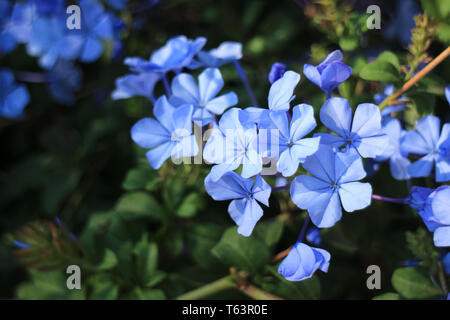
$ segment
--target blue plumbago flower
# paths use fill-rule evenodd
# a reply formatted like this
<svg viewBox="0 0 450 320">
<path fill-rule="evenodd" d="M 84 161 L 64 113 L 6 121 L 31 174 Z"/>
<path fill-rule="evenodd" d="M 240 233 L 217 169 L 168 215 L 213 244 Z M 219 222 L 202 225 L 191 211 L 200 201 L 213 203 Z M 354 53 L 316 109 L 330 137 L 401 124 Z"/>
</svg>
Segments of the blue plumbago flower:
<svg viewBox="0 0 450 320">
<path fill-rule="evenodd" d="M 11 13 L 10 22 L 8 26 L 9 31 L 13 34 L 16 40 L 21 43 L 25 43 L 28 42 L 31 36 L 33 19 L 35 19 L 37 9 L 33 2 L 26 2 L 24 3 L 16 3 L 13 8 Z"/>
<path fill-rule="evenodd" d="M 342 213 L 341 203 L 345 211 L 350 212 L 362 209 L 370 205 L 371 201 L 372 189 L 369 183 L 356 182 L 366 176 L 363 166 L 362 159 L 354 152 L 334 152 L 332 148 L 325 145 L 321 145 L 316 153 L 306 159 L 302 166 L 312 175 L 301 175 L 295 178 L 291 185 L 290 192 L 292 201 L 300 208 L 307 210 L 313 223 L 320 228 L 332 227 L 341 217 Z"/>
<path fill-rule="evenodd" d="M 331 93 L 337 86 L 348 78 L 352 73 L 352 68 L 342 62 L 343 56 L 341 50 L 337 50 L 332 52 L 317 66 L 313 66 L 309 64 L 305 64 L 303 70 L 304 75 L 312 82 L 321 88 L 327 95 L 327 97 L 331 97 Z"/>
<path fill-rule="evenodd" d="M 208 175 L 205 180 L 205 187 L 206 191 L 213 199 L 218 201 L 229 200 L 234 200 L 229 204 L 228 211 L 230 216 L 238 226 L 238 233 L 244 236 L 250 236 L 256 224 L 263 214 L 263 211 L 257 201 L 261 202 L 264 206 L 269 206 L 269 199 L 271 192 L 271 188 L 260 175 L 256 176 L 255 180 L 251 179 L 246 179 L 232 171 L 224 174 L 219 180 L 215 181 Z"/>
<path fill-rule="evenodd" d="M 286 279 L 290 281 L 301 281 L 310 278 L 318 268 L 323 272 L 327 272 L 329 267 L 329 263 L 331 256 L 329 252 L 323 249 L 311 247 L 298 241 L 292 248 L 286 258 L 281 263 L 278 269 L 278 273 L 282 275 Z"/>
<path fill-rule="evenodd" d="M 270 110 L 275 111 L 288 111 L 290 107 L 290 102 L 296 97 L 293 94 L 295 88 L 300 80 L 300 75 L 297 73 L 292 71 L 288 71 L 283 74 L 283 76 L 273 83 L 269 91 L 268 102 L 268 106 Z"/>
<path fill-rule="evenodd" d="M 448 213 L 448 209 L 450 205 L 450 186 L 446 185 L 443 185 L 434 190 L 420 187 L 413 187 L 408 198 L 409 205 L 419 213 L 430 232 L 434 232 L 434 244 L 438 247 L 446 247 L 450 246 L 450 216 Z"/>
<path fill-rule="evenodd" d="M 160 75 L 155 73 L 142 73 L 138 74 L 129 74 L 122 77 L 116 79 L 116 89 L 112 92 L 111 97 L 113 100 L 124 99 L 136 96 L 143 96 L 153 100 L 153 94 L 154 88 L 156 84 L 160 79 Z"/>
<path fill-rule="evenodd" d="M 164 46 L 153 53 L 148 61 L 137 57 L 130 57 L 125 59 L 125 64 L 129 66 L 133 71 L 142 72 L 153 72 L 166 73 L 169 71 L 179 72 L 183 68 L 189 65 L 194 57 L 202 48 L 206 42 L 206 38 L 199 37 L 194 40 L 191 40 L 184 36 L 178 36 L 168 40 Z"/>
<path fill-rule="evenodd" d="M 18 118 L 22 116 L 23 110 L 28 103 L 30 99 L 29 94 L 27 88 L 23 85 L 16 84 L 12 72 L 6 69 L 0 69 L 0 116 L 8 118 Z"/>
<path fill-rule="evenodd" d="M 387 84 L 384 88 L 384 90 L 382 94 L 378 93 L 374 95 L 374 101 L 378 104 L 379 104 L 383 101 L 390 95 L 394 93 L 394 88 L 393 84 Z M 390 117 L 391 113 L 403 111 L 405 109 L 405 105 L 404 104 L 400 104 L 398 105 L 393 105 L 385 107 L 381 112 L 381 117 L 382 115 L 383 120 L 387 118 L 388 120 Z M 399 98 L 400 100 L 406 98 L 403 96 Z"/>
<path fill-rule="evenodd" d="M 315 245 L 320 245 L 322 241 L 320 233 L 320 229 L 313 226 L 314 227 L 309 228 L 309 229 L 306 234 L 306 240 Z"/>
<path fill-rule="evenodd" d="M 270 111 L 270 117 L 274 126 L 278 131 L 276 142 L 271 144 L 271 153 L 273 154 L 275 149 L 279 154 L 279 158 L 277 164 L 277 169 L 284 176 L 291 176 L 297 171 L 299 164 L 304 162 L 306 158 L 316 152 L 319 146 L 320 137 L 308 138 L 302 138 L 316 127 L 316 122 L 314 118 L 314 111 L 312 106 L 304 104 L 294 106 L 292 119 L 289 125 L 288 114 L 284 111 Z"/>
<path fill-rule="evenodd" d="M 74 105 L 76 98 L 74 92 L 80 88 L 82 80 L 82 71 L 78 68 L 75 65 L 72 61 L 67 60 L 59 59 L 53 67 L 48 73 L 49 84 L 48 84 L 50 92 L 54 100 L 65 105 Z"/>
<path fill-rule="evenodd" d="M 383 28 L 383 36 L 389 39 L 394 40 L 398 39 L 404 48 L 411 42 L 411 31 L 415 26 L 414 17 L 421 12 L 420 8 L 415 0 L 396 0 L 396 6 L 395 11 L 392 16 L 389 22 L 385 28 Z"/>
<path fill-rule="evenodd" d="M 11 31 L 11 25 L 10 18 L 11 14 L 12 6 L 11 2 L 7 0 L 0 0 L 0 53 L 8 53 L 15 49 L 17 45 L 17 41 L 14 35 Z"/>
<path fill-rule="evenodd" d="M 398 180 L 402 180 L 411 179 L 407 169 L 410 164 L 410 162 L 407 157 L 407 153 L 402 151 L 400 147 L 402 139 L 405 133 L 405 132 L 401 127 L 400 121 L 395 118 L 391 118 L 383 125 L 382 132 L 389 137 L 389 141 L 387 147 L 381 155 L 376 157 L 376 161 L 382 161 L 389 160 L 390 164 L 390 170 L 392 177 Z"/>
<path fill-rule="evenodd" d="M 450 123 L 445 123 L 440 134 L 440 118 L 430 115 L 421 119 L 416 126 L 414 130 L 407 132 L 404 137 L 401 144 L 402 150 L 409 154 L 421 155 L 422 157 L 408 166 L 408 173 L 413 177 L 425 177 L 430 175 L 435 161 L 436 165 L 436 182 L 442 182 L 450 180 Z"/>
<path fill-rule="evenodd" d="M 81 10 L 82 17 L 81 22 L 81 29 L 68 30 L 63 42 L 72 45 L 76 44 L 76 51 L 78 51 L 78 58 L 83 62 L 92 62 L 98 59 L 102 54 L 104 47 L 102 41 L 109 40 L 113 40 L 114 34 L 112 17 L 109 13 L 105 12 L 103 7 L 100 3 L 90 0 L 81 0 L 79 3 Z"/>
<path fill-rule="evenodd" d="M 189 66 L 192 69 L 202 67 L 212 67 L 216 68 L 220 67 L 225 64 L 238 60 L 242 58 L 242 43 L 226 41 L 220 44 L 217 48 L 207 51 L 202 51 L 198 52 L 196 58 L 194 58 Z"/>
<path fill-rule="evenodd" d="M 445 95 L 447 100 L 450 106 L 450 85 L 448 85 L 445 89 Z"/>
<path fill-rule="evenodd" d="M 258 151 L 258 138 L 256 124 L 249 122 L 246 118 L 246 113 L 243 113 L 241 109 L 237 108 L 231 108 L 224 113 L 219 122 L 218 126 L 214 125 L 209 138 L 204 148 L 203 157 L 207 162 L 217 164 L 213 166 L 209 175 L 211 180 L 216 181 L 224 174 L 229 171 L 233 171 L 242 165 L 242 177 L 248 178 L 258 174 L 262 169 L 262 156 Z"/>
<path fill-rule="evenodd" d="M 150 118 L 145 118 L 138 121 L 131 129 L 131 136 L 134 142 L 143 148 L 151 149 L 145 154 L 148 160 L 153 169 L 159 169 L 164 162 L 170 157 L 173 159 L 179 159 L 185 157 L 195 156 L 198 152 L 198 146 L 195 137 L 192 133 L 192 119 L 193 105 L 184 105 L 177 108 L 173 107 L 167 100 L 166 96 L 162 96 L 156 101 L 153 112 L 157 120 Z"/>
<path fill-rule="evenodd" d="M 238 103 L 238 97 L 234 92 L 230 92 L 217 97 L 217 95 L 224 86 L 224 82 L 220 70 L 216 68 L 207 68 L 198 76 L 198 87 L 195 80 L 190 74 L 182 73 L 176 76 L 172 82 L 172 95 L 169 101 L 175 105 L 179 105 L 188 103 L 194 105 L 194 112 L 193 117 L 194 121 L 201 121 L 204 126 L 215 120 L 215 115 L 220 115 L 228 108 Z"/>
<path fill-rule="evenodd" d="M 287 67 L 285 64 L 277 62 L 275 62 L 272 66 L 270 71 L 268 77 L 269 82 L 272 84 L 276 81 L 282 77 L 285 72 Z"/>
<path fill-rule="evenodd" d="M 36 9 L 38 14 L 46 15 L 50 15 L 54 14 L 61 13 L 64 8 L 65 2 L 65 0 L 30 0 L 29 2 L 34 5 Z"/>
<path fill-rule="evenodd" d="M 326 133 L 315 134 L 322 138 L 321 143 L 330 145 L 334 147 L 338 148 L 344 145 L 348 148 L 355 148 L 362 158 L 373 158 L 381 154 L 387 146 L 389 137 L 381 132 L 381 116 L 378 106 L 370 103 L 364 103 L 357 106 L 352 123 L 352 110 L 349 103 L 345 98 L 335 97 L 327 100 L 322 107 L 320 111 L 320 118 L 323 124 L 332 131 L 338 134 L 338 136 Z"/>
</svg>

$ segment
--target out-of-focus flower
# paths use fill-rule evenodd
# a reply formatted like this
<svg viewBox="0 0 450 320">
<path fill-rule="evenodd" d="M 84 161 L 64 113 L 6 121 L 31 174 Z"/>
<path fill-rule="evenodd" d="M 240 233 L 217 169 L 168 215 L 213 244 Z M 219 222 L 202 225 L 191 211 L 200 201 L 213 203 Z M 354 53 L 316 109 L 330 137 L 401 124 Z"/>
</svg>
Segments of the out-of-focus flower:
<svg viewBox="0 0 450 320">
<path fill-rule="evenodd" d="M 59 59 L 53 67 L 48 73 L 49 82 L 48 86 L 51 94 L 54 99 L 59 102 L 66 105 L 73 105 L 76 99 L 74 92 L 80 88 L 82 80 L 82 71 L 78 68 L 75 65 L 72 61 L 67 60 Z"/>
<path fill-rule="evenodd" d="M 15 82 L 12 72 L 6 69 L 0 69 L 0 116 L 8 118 L 18 118 L 22 116 L 23 110 L 28 103 L 30 99 L 29 94 L 27 89 L 24 85 L 20 85 Z"/>
<path fill-rule="evenodd" d="M 151 101 L 153 98 L 153 94 L 154 88 L 156 84 L 160 79 L 160 75 L 153 73 L 142 73 L 140 74 L 129 74 L 122 77 L 116 79 L 116 88 L 111 95 L 112 99 L 116 100 L 120 99 L 124 99 L 136 96 L 143 96 L 149 98 Z"/>
<path fill-rule="evenodd" d="M 232 171 L 224 174 L 219 180 L 215 181 L 208 175 L 205 180 L 205 187 L 206 191 L 213 199 L 218 201 L 229 200 L 234 200 L 229 204 L 228 211 L 230 216 L 238 226 L 238 233 L 246 236 L 250 236 L 256 224 L 263 214 L 263 211 L 258 201 L 268 207 L 271 188 L 260 175 L 256 176 L 255 180 L 251 179 L 246 179 Z"/>
<path fill-rule="evenodd" d="M 193 68 L 205 67 L 218 68 L 225 64 L 238 60 L 242 58 L 242 43 L 226 41 L 220 44 L 217 48 L 206 51 L 202 51 L 198 52 L 197 56 L 192 61 L 188 68 Z"/>
<path fill-rule="evenodd" d="M 307 241 L 313 244 L 318 246 L 319 245 L 323 242 L 322 241 L 319 228 L 312 226 L 314 227 L 309 228 L 306 234 L 306 237 Z"/>
</svg>

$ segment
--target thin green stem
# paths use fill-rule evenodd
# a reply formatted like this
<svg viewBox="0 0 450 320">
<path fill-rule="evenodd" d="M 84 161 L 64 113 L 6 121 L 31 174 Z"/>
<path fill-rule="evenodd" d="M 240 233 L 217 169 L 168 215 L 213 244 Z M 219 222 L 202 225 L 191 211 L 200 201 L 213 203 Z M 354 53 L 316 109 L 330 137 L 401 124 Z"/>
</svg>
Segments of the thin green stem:
<svg viewBox="0 0 450 320">
<path fill-rule="evenodd" d="M 232 288 L 236 286 L 236 275 L 229 275 L 206 285 L 186 293 L 176 298 L 178 300 L 196 300 L 204 298 L 227 289 Z"/>
<path fill-rule="evenodd" d="M 238 289 L 242 292 L 248 296 L 256 300 L 283 300 L 283 299 L 277 296 L 271 294 L 259 288 L 252 285 L 248 285 L 248 286 L 240 288 Z"/>
</svg>

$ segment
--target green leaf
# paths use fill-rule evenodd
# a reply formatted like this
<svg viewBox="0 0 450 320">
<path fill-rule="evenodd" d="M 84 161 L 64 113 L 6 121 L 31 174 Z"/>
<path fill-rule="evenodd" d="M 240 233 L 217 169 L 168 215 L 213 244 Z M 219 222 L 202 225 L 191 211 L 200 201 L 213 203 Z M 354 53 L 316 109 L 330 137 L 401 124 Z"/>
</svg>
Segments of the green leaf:
<svg viewBox="0 0 450 320">
<path fill-rule="evenodd" d="M 158 289 L 143 289 L 139 287 L 135 287 L 131 293 L 126 296 L 126 298 L 134 300 L 162 300 L 166 299 L 166 297 L 163 291 Z"/>
<path fill-rule="evenodd" d="M 386 293 L 373 297 L 372 300 L 400 300 L 401 298 L 399 294 L 397 293 L 390 292 Z"/>
<path fill-rule="evenodd" d="M 433 17 L 440 19 L 444 19 L 450 15 L 450 2 L 448 1 L 436 0 L 421 0 L 421 4 L 423 9 L 428 16 Z"/>
<path fill-rule="evenodd" d="M 399 268 L 394 271 L 392 278 L 392 284 L 396 291 L 402 296 L 408 299 L 422 299 L 438 297 L 442 294 L 439 289 L 435 287 L 429 278 L 424 272 L 417 268 Z"/>
<path fill-rule="evenodd" d="M 163 209 L 157 201 L 153 196 L 145 192 L 138 191 L 136 192 L 131 192 L 124 195 L 120 198 L 116 206 L 116 210 L 122 212 L 127 213 L 122 215 L 122 218 L 126 220 L 133 220 L 143 218 L 149 218 L 155 220 L 161 220 L 164 214 Z"/>
<path fill-rule="evenodd" d="M 186 196 L 179 207 L 177 211 L 177 216 L 184 218 L 189 218 L 195 216 L 197 212 L 203 209 L 204 208 L 205 200 L 202 194 L 196 193 L 190 193 L 190 194 Z"/>
<path fill-rule="evenodd" d="M 216 270 L 220 265 L 220 261 L 211 253 L 211 249 L 218 243 L 225 228 L 214 224 L 202 224 L 200 225 L 196 225 L 194 226 L 186 232 L 187 236 L 189 251 L 191 255 L 194 260 L 198 265 L 206 270 Z"/>
<path fill-rule="evenodd" d="M 89 282 L 91 289 L 89 298 L 95 300 L 114 300 L 118 298 L 119 292 L 119 288 L 118 284 L 114 283 L 110 276 L 106 274 L 97 274 L 90 278 Z"/>
<path fill-rule="evenodd" d="M 353 37 L 349 36 L 347 37 L 343 37 L 339 39 L 339 45 L 343 51 L 351 51 L 355 50 L 358 46 L 359 44 L 359 40 L 357 37 Z"/>
<path fill-rule="evenodd" d="M 129 171 L 128 172 L 124 182 L 123 182 L 122 186 L 125 190 L 130 191 L 142 190 L 153 191 L 157 189 L 161 181 L 158 174 L 158 171 L 154 170 L 150 168 L 137 168 Z"/>
<path fill-rule="evenodd" d="M 167 277 L 167 274 L 165 272 L 159 271 L 158 270 L 154 272 L 153 273 L 150 278 L 150 279 L 145 285 L 145 287 L 152 287 L 156 285 L 162 281 Z"/>
<path fill-rule="evenodd" d="M 258 223 L 252 235 L 259 238 L 264 241 L 266 245 L 270 248 L 277 244 L 281 237 L 284 229 L 284 222 L 280 220 L 276 220 L 271 221 L 267 221 Z"/>
<path fill-rule="evenodd" d="M 367 66 L 363 67 L 360 73 L 360 77 L 366 80 L 380 81 L 387 82 L 395 82 L 399 80 L 400 76 L 399 72 L 393 64 L 389 62 L 382 60 L 376 60 L 376 61 L 366 65 Z"/>
<path fill-rule="evenodd" d="M 388 62 L 394 66 L 395 66 L 398 71 L 400 67 L 400 63 L 398 58 L 393 52 L 389 51 L 383 51 L 378 57 L 376 61 L 383 61 Z"/>
<path fill-rule="evenodd" d="M 95 266 L 95 269 L 99 271 L 108 270 L 113 268 L 118 265 L 118 260 L 116 254 L 110 249 L 106 248 L 103 257 L 101 261 L 98 265 Z"/>
<path fill-rule="evenodd" d="M 136 256 L 136 273 L 137 277 L 142 285 L 148 284 L 152 276 L 155 272 L 157 268 L 158 258 L 158 248 L 156 243 L 149 243 L 147 239 L 147 234 L 144 234 L 141 239 L 136 245 L 134 252 Z"/>
<path fill-rule="evenodd" d="M 224 263 L 227 265 L 232 266 L 251 272 L 255 272 L 270 261 L 270 251 L 267 245 L 259 239 L 255 237 L 245 237 L 237 233 L 237 227 L 231 227 L 225 231 L 219 243 L 212 249 L 212 253 Z"/>
</svg>

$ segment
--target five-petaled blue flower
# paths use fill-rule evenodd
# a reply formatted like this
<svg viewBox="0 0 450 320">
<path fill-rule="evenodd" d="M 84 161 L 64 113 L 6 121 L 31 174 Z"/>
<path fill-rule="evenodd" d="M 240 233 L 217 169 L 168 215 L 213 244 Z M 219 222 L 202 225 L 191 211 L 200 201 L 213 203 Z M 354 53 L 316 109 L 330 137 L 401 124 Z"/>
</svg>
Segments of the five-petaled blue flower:
<svg viewBox="0 0 450 320">
<path fill-rule="evenodd" d="M 207 162 L 217 164 L 213 166 L 209 175 L 212 180 L 217 180 L 225 173 L 236 169 L 242 164 L 242 177 L 248 178 L 260 173 L 262 169 L 262 156 L 258 150 L 258 136 L 256 124 L 249 122 L 246 118 L 246 113 L 243 113 L 241 109 L 237 108 L 231 108 L 223 114 L 219 122 L 218 128 L 215 124 L 212 130 L 209 138 L 204 148 L 203 157 Z"/>
<path fill-rule="evenodd" d="M 24 85 L 19 85 L 14 81 L 14 77 L 11 71 L 4 69 L 0 69 L 0 116 L 8 118 L 17 118 L 21 116 L 24 108 L 28 104 L 30 99 L 28 91 Z"/>
<path fill-rule="evenodd" d="M 334 147 L 338 148 L 344 145 L 348 148 L 355 148 L 362 158 L 373 158 L 383 153 L 388 144 L 389 137 L 381 132 L 381 117 L 379 107 L 370 103 L 364 103 L 357 106 L 352 122 L 352 110 L 349 103 L 345 98 L 335 97 L 327 100 L 322 107 L 320 111 L 320 118 L 323 124 L 332 131 L 338 134 L 338 136 L 327 133 L 315 134 L 322 138 L 321 143 L 330 145 Z"/>
<path fill-rule="evenodd" d="M 228 108 L 238 103 L 238 97 L 234 92 L 230 92 L 217 97 L 217 95 L 223 87 L 224 83 L 220 70 L 216 68 L 207 68 L 198 76 L 198 87 L 192 75 L 186 73 L 182 73 L 176 76 L 172 82 L 172 94 L 170 101 L 173 105 L 192 104 L 194 108 L 193 120 L 202 122 L 202 125 L 206 125 L 215 119 L 215 115 L 220 115 Z"/>
<path fill-rule="evenodd" d="M 326 94 L 327 98 L 331 97 L 331 93 L 337 86 L 348 78 L 352 73 L 352 68 L 342 62 L 343 56 L 341 50 L 337 50 L 332 52 L 317 66 L 313 66 L 309 64 L 305 64 L 303 70 L 304 75 L 312 82 L 321 88 Z"/>
<path fill-rule="evenodd" d="M 405 132 L 401 127 L 400 121 L 395 118 L 391 118 L 383 125 L 382 132 L 384 133 L 389 137 L 389 141 L 387 147 L 381 155 L 376 157 L 376 161 L 382 161 L 389 160 L 390 164 L 390 170 L 392 177 L 398 180 L 402 180 L 411 179 L 407 169 L 410 164 L 410 162 L 407 157 L 407 153 L 401 150 L 400 146 Z"/>
<path fill-rule="evenodd" d="M 418 160 L 409 165 L 408 172 L 412 177 L 424 177 L 429 176 L 432 170 L 434 162 L 436 162 L 436 182 L 442 182 L 450 180 L 450 123 L 445 123 L 440 134 L 440 120 L 437 116 L 428 115 L 419 121 L 414 130 L 407 132 L 405 135 L 401 145 L 402 149 L 409 154 L 413 154 L 423 156 Z"/>
<path fill-rule="evenodd" d="M 269 115 L 278 133 L 278 138 L 276 142 L 271 144 L 270 150 L 272 155 L 278 150 L 279 156 L 277 164 L 277 169 L 284 176 L 291 176 L 297 171 L 299 164 L 304 162 L 306 158 L 316 152 L 319 146 L 320 137 L 306 138 L 302 138 L 314 129 L 316 124 L 313 107 L 305 104 L 294 106 L 292 119 L 289 126 L 288 114 L 284 111 L 271 111 Z"/>
<path fill-rule="evenodd" d="M 206 51 L 202 51 L 198 52 L 197 56 L 194 58 L 188 68 L 213 67 L 217 68 L 234 61 L 238 60 L 242 58 L 242 43 L 227 41 L 220 44 L 217 48 Z"/>
<path fill-rule="evenodd" d="M 418 187 L 413 187 L 408 198 L 409 205 L 414 209 L 418 211 L 429 231 L 434 233 L 433 239 L 436 247 L 446 247 L 450 246 L 450 216 L 449 212 L 450 202 L 450 186 L 446 185 L 443 185 L 434 190 L 428 188 Z"/>
<path fill-rule="evenodd" d="M 175 160 L 185 157 L 195 156 L 198 152 L 198 146 L 195 137 L 192 133 L 192 119 L 193 105 L 184 105 L 176 108 L 169 104 L 166 97 L 162 96 L 156 101 L 153 112 L 157 120 L 150 118 L 145 118 L 138 121 L 131 129 L 131 136 L 134 142 L 144 148 L 151 149 L 145 154 L 152 168 L 159 169 L 164 162 L 170 157 Z"/>
<path fill-rule="evenodd" d="M 286 279 L 290 281 L 301 281 L 310 278 L 318 268 L 319 269 L 324 272 L 328 271 L 331 256 L 329 252 L 323 249 L 311 247 L 301 242 L 297 242 L 292 248 L 286 258 L 281 263 L 278 269 L 278 273 L 282 275 Z"/>
<path fill-rule="evenodd" d="M 194 40 L 191 40 L 184 36 L 179 36 L 169 39 L 166 44 L 152 54 L 149 60 L 146 60 L 136 57 L 125 58 L 125 64 L 131 67 L 133 71 L 141 72 L 143 71 L 165 73 L 172 71 L 178 72 L 183 68 L 188 66 L 191 62 L 193 58 L 202 48 L 206 42 L 206 38 L 199 37 Z"/>
<path fill-rule="evenodd" d="M 224 174 L 219 180 L 214 181 L 209 174 L 205 180 L 205 188 L 207 192 L 213 199 L 218 201 L 229 200 L 234 200 L 229 204 L 228 211 L 230 216 L 238 226 L 238 233 L 244 236 L 250 236 L 256 224 L 263 214 L 263 211 L 257 201 L 261 202 L 264 206 L 269 206 L 269 200 L 271 188 L 260 175 L 256 176 L 255 180 L 245 178 L 232 171 Z"/>
<path fill-rule="evenodd" d="M 356 182 L 366 176 L 363 166 L 362 160 L 354 151 L 344 152 L 335 152 L 331 147 L 324 145 L 320 145 L 319 150 L 314 154 L 306 159 L 302 166 L 312 175 L 301 175 L 296 177 L 291 184 L 290 192 L 292 201 L 300 208 L 307 210 L 313 223 L 320 228 L 332 227 L 342 217 L 342 211 L 341 204 L 345 211 L 350 212 L 362 209 L 370 205 L 371 201 L 372 189 L 371 185 L 367 183 Z"/>
</svg>

